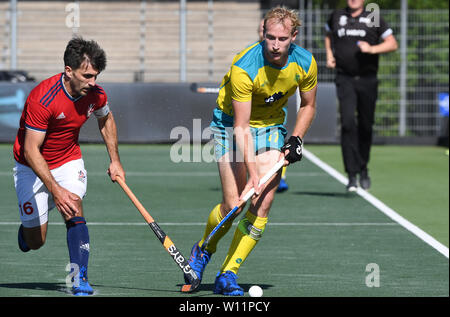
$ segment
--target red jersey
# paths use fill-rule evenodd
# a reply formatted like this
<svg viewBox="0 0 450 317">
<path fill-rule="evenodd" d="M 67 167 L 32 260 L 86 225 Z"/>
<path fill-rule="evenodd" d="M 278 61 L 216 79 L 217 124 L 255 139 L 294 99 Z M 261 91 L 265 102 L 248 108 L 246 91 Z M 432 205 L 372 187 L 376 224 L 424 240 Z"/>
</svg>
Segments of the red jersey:
<svg viewBox="0 0 450 317">
<path fill-rule="evenodd" d="M 80 147 L 78 143 L 79 132 L 82 126 L 93 112 L 98 117 L 103 117 L 109 113 L 109 108 L 107 102 L 107 97 L 103 89 L 97 85 L 89 91 L 87 95 L 74 98 L 67 92 L 63 84 L 63 74 L 58 74 L 43 81 L 32 90 L 29 95 L 24 106 L 20 121 L 20 125 L 13 149 L 15 161 L 28 166 L 24 156 L 24 142 L 26 129 L 29 129 L 46 133 L 45 138 L 40 150 L 50 169 L 58 167 L 70 161 L 78 159 L 82 157 Z"/>
</svg>

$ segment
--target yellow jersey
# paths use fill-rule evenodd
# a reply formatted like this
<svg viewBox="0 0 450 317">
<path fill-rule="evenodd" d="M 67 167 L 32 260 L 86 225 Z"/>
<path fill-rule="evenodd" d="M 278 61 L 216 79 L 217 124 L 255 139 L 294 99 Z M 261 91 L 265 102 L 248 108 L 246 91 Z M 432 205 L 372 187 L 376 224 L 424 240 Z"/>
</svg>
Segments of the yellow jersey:
<svg viewBox="0 0 450 317">
<path fill-rule="evenodd" d="M 284 67 L 278 67 L 270 63 L 264 56 L 264 50 L 265 40 L 251 45 L 236 55 L 228 72 L 224 77 L 221 84 L 217 101 L 217 107 L 228 115 L 233 116 L 232 99 L 241 102 L 251 101 L 252 105 L 250 121 L 250 126 L 258 128 L 285 123 L 287 113 L 283 108 L 287 106 L 288 98 L 295 93 L 298 86 L 301 93 L 313 89 L 317 83 L 317 64 L 312 54 L 299 46 L 291 43 L 287 62 Z"/>
</svg>

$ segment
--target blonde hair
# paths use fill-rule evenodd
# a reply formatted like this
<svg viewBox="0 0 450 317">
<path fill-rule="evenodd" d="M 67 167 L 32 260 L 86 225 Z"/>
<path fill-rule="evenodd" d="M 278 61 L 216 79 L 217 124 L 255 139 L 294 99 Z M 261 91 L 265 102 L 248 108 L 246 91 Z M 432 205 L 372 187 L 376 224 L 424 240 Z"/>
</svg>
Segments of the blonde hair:
<svg viewBox="0 0 450 317">
<path fill-rule="evenodd" d="M 279 23 L 284 24 L 286 19 L 287 19 L 291 22 L 292 30 L 291 29 L 292 34 L 294 34 L 298 27 L 301 26 L 301 22 L 299 18 L 298 17 L 298 12 L 297 10 L 289 9 L 283 6 L 278 6 L 269 10 L 266 14 L 264 18 L 264 34 L 266 31 L 266 24 L 269 19 L 275 19 L 276 23 Z"/>
</svg>

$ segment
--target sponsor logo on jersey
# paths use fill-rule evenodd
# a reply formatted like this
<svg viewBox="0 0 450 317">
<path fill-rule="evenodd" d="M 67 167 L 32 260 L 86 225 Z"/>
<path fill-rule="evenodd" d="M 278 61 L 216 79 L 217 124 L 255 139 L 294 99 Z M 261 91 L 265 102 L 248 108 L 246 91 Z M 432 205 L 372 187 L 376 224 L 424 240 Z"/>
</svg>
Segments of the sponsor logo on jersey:
<svg viewBox="0 0 450 317">
<path fill-rule="evenodd" d="M 351 29 L 340 28 L 337 32 L 339 37 L 347 36 L 364 37 L 366 36 L 366 31 L 362 29 Z"/>
<path fill-rule="evenodd" d="M 265 103 L 267 104 L 271 104 L 276 101 L 280 99 L 285 95 L 284 93 L 280 91 L 265 99 Z"/>
</svg>

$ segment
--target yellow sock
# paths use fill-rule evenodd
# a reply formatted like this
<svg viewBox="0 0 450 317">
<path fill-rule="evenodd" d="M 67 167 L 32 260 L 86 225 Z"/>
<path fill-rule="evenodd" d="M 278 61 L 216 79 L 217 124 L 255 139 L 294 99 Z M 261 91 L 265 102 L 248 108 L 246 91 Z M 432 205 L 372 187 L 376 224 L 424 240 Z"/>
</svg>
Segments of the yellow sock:
<svg viewBox="0 0 450 317">
<path fill-rule="evenodd" d="M 282 174 L 281 175 L 282 179 L 286 179 L 286 169 L 287 169 L 285 165 L 282 169 Z"/>
<path fill-rule="evenodd" d="M 220 222 L 223 218 L 220 211 L 221 204 L 217 204 L 211 212 L 209 216 L 203 237 L 198 244 L 201 247 L 203 243 L 208 236 L 212 231 Z M 215 234 L 211 239 L 206 249 L 210 253 L 212 254 L 216 252 L 216 248 L 219 241 L 229 230 L 233 222 L 229 219 Z"/>
<path fill-rule="evenodd" d="M 242 264 L 253 249 L 261 237 L 267 222 L 267 218 L 258 217 L 254 215 L 249 211 L 247 211 L 246 215 L 239 223 L 238 227 L 235 232 L 230 248 L 221 269 L 221 274 L 227 271 L 231 271 L 236 274 Z"/>
</svg>

